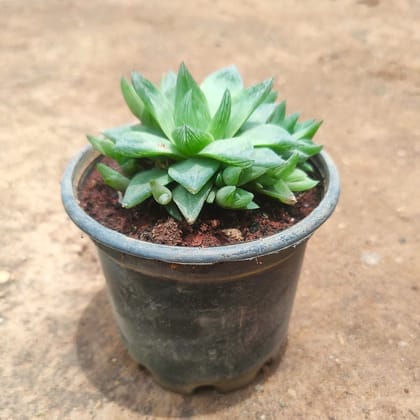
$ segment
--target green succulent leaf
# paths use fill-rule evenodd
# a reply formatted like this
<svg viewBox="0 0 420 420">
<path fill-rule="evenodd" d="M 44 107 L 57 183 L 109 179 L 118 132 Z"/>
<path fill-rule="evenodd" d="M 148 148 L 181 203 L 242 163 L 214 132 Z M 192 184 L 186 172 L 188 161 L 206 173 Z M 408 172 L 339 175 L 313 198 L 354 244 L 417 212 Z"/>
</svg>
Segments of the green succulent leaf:
<svg viewBox="0 0 420 420">
<path fill-rule="evenodd" d="M 229 121 L 231 113 L 231 96 L 230 91 L 226 89 L 223 95 L 222 99 L 218 108 L 212 119 L 209 128 L 208 126 L 208 131 L 213 135 L 215 139 L 222 139 L 225 135 L 226 127 Z"/>
<path fill-rule="evenodd" d="M 152 179 L 149 183 L 153 198 L 154 198 L 157 203 L 163 205 L 167 205 L 171 202 L 172 198 L 172 194 L 171 190 L 154 179 Z"/>
<path fill-rule="evenodd" d="M 120 84 L 122 93 L 125 101 L 128 107 L 135 117 L 141 120 L 144 125 L 154 128 L 159 128 L 159 126 L 153 117 L 147 109 L 142 101 L 131 84 L 123 77 Z"/>
<path fill-rule="evenodd" d="M 161 185 L 166 185 L 170 183 L 171 179 L 168 175 L 166 170 L 156 168 L 152 168 L 154 169 L 147 170 L 136 175 L 132 178 L 125 192 L 122 202 L 122 206 L 127 208 L 131 208 L 141 203 L 148 198 L 152 197 L 152 192 L 151 188 L 150 181 L 154 180 Z"/>
<path fill-rule="evenodd" d="M 260 208 L 260 207 L 256 202 L 252 201 L 245 207 L 245 210 L 254 210 Z"/>
<path fill-rule="evenodd" d="M 274 103 L 276 100 L 278 96 L 278 93 L 274 91 L 271 91 L 267 96 L 264 101 L 264 103 Z"/>
<path fill-rule="evenodd" d="M 133 132 L 144 132 L 152 134 L 163 137 L 165 136 L 163 132 L 159 128 L 153 127 L 149 127 L 142 124 L 129 124 L 127 125 L 119 126 L 107 129 L 102 131 L 102 134 L 115 142 L 117 138 L 126 133 Z"/>
<path fill-rule="evenodd" d="M 192 102 L 192 90 L 189 90 L 177 105 L 175 109 L 175 115 L 174 115 L 176 127 L 187 125 L 195 127 L 198 127 L 198 119 L 196 115 L 196 110 Z"/>
<path fill-rule="evenodd" d="M 252 114 L 246 122 L 245 122 L 237 133 L 238 136 L 250 129 L 255 128 L 263 124 L 266 124 L 270 116 L 274 110 L 277 104 L 269 103 L 265 103 L 265 102 L 260 105 L 257 108 Z"/>
<path fill-rule="evenodd" d="M 284 181 L 280 179 L 277 183 L 271 186 L 260 186 L 257 184 L 256 190 L 260 193 L 265 195 L 276 199 L 285 204 L 292 205 L 296 203 L 297 201 L 295 196 L 288 186 Z"/>
<path fill-rule="evenodd" d="M 278 199 L 285 204 L 293 205 L 296 204 L 297 200 L 295 196 L 289 187 L 283 180 L 279 180 L 275 185 L 274 187 L 278 195 Z"/>
<path fill-rule="evenodd" d="M 95 149 L 105 156 L 109 157 L 116 160 L 118 162 L 124 161 L 124 156 L 116 150 L 115 144 L 111 139 L 100 136 L 95 136 L 87 135 L 88 140 Z"/>
<path fill-rule="evenodd" d="M 306 161 L 304 162 L 299 164 L 299 167 L 303 170 L 308 173 L 314 173 L 315 171 L 314 167 L 310 162 Z"/>
<path fill-rule="evenodd" d="M 270 168 L 276 168 L 285 163 L 285 160 L 280 157 L 279 155 L 269 148 L 254 148 L 254 165 L 261 167 Z"/>
<path fill-rule="evenodd" d="M 137 159 L 133 158 L 123 158 L 119 164 L 119 165 L 124 175 L 131 177 L 142 169 L 142 167 Z"/>
<path fill-rule="evenodd" d="M 249 123 L 254 123 L 263 124 L 267 123 L 268 120 L 274 111 L 276 107 L 276 104 L 272 103 L 261 103 L 263 104 L 259 105 L 249 118 L 247 121 L 247 125 Z"/>
<path fill-rule="evenodd" d="M 290 190 L 295 192 L 308 190 L 314 187 L 318 184 L 318 181 L 311 179 L 302 169 L 296 168 L 289 174 L 285 177 L 283 176 L 282 178 L 287 185 Z"/>
<path fill-rule="evenodd" d="M 187 125 L 183 125 L 182 127 L 175 129 L 172 135 L 177 149 L 186 156 L 194 156 L 199 152 L 206 146 L 213 142 L 215 140 L 211 134 L 201 130 L 191 127 Z"/>
<path fill-rule="evenodd" d="M 247 168 L 242 169 L 239 179 L 237 186 L 241 186 L 247 184 L 257 179 L 267 172 L 268 168 L 256 166 L 252 166 Z"/>
<path fill-rule="evenodd" d="M 221 163 L 211 159 L 199 158 L 191 158 L 180 162 L 176 163 L 169 167 L 168 172 L 169 176 L 192 194 L 197 194 L 209 180 L 217 171 Z"/>
<path fill-rule="evenodd" d="M 207 76 L 200 86 L 208 101 L 209 108 L 211 115 L 215 114 L 226 90 L 229 90 L 231 96 L 234 96 L 240 92 L 243 88 L 243 83 L 242 78 L 235 65 L 221 69 Z"/>
<path fill-rule="evenodd" d="M 296 148 L 295 153 L 297 153 L 299 157 L 299 165 L 301 165 L 305 163 L 310 157 L 307 153 L 306 153 L 301 150 L 297 149 Z"/>
<path fill-rule="evenodd" d="M 270 171 L 270 174 L 274 176 L 275 178 L 286 177 L 292 172 L 294 171 L 300 160 L 300 156 L 299 152 L 294 151 L 292 154 L 284 163 L 284 164 L 275 169 Z"/>
<path fill-rule="evenodd" d="M 216 195 L 217 189 L 213 188 L 208 195 L 206 199 L 206 202 L 210 204 L 214 203 Z"/>
<path fill-rule="evenodd" d="M 306 179 L 307 176 L 305 172 L 297 168 L 295 168 L 292 172 L 288 173 L 285 177 L 284 173 L 282 178 L 287 182 L 295 182 L 300 181 Z"/>
<path fill-rule="evenodd" d="M 174 100 L 177 108 L 181 102 L 188 91 L 193 90 L 200 93 L 204 96 L 204 94 L 190 73 L 185 64 L 186 63 L 181 63 L 178 71 L 175 90 L 176 95 Z"/>
<path fill-rule="evenodd" d="M 299 131 L 300 130 L 308 127 L 315 123 L 317 121 L 314 119 L 308 119 L 310 120 L 302 121 L 298 121 L 295 126 L 295 131 Z"/>
<path fill-rule="evenodd" d="M 175 219 L 179 221 L 183 221 L 183 217 L 175 203 L 172 200 L 170 203 L 164 206 L 169 215 Z"/>
<path fill-rule="evenodd" d="M 106 185 L 107 185 L 121 192 L 125 191 L 130 181 L 130 179 L 122 175 L 122 174 L 106 165 L 101 163 L 96 164 L 96 168 L 101 175 Z"/>
<path fill-rule="evenodd" d="M 176 126 L 186 124 L 198 129 L 206 130 L 211 120 L 207 100 L 204 94 L 191 75 L 184 63 L 181 63 L 177 77 L 175 96 L 175 120 Z"/>
<path fill-rule="evenodd" d="M 269 79 L 260 83 L 240 91 L 234 98 L 233 96 L 231 115 L 229 122 L 226 129 L 226 137 L 232 137 L 241 127 L 258 106 L 262 103 L 270 91 L 273 83 L 273 79 Z"/>
<path fill-rule="evenodd" d="M 126 103 L 128 107 L 133 114 L 135 116 L 139 119 L 142 120 L 145 108 L 144 104 L 137 94 L 132 85 L 122 76 L 120 83 L 121 90 Z"/>
<path fill-rule="evenodd" d="M 252 201 L 254 197 L 254 194 L 250 192 L 240 188 L 230 185 L 221 188 L 217 191 L 215 200 L 218 205 L 223 208 L 238 209 L 246 209 L 247 207 Z"/>
<path fill-rule="evenodd" d="M 314 156 L 315 155 L 319 153 L 322 149 L 322 145 L 318 145 L 312 142 L 312 140 L 308 139 L 302 139 L 297 142 L 297 150 L 303 153 L 308 157 Z"/>
<path fill-rule="evenodd" d="M 293 137 L 297 139 L 312 139 L 322 124 L 323 121 L 318 121 L 310 120 L 310 121 L 303 123 L 301 124 L 303 125 L 296 124 L 294 131 Z"/>
<path fill-rule="evenodd" d="M 208 182 L 197 194 L 192 194 L 183 187 L 182 185 L 178 185 L 173 191 L 173 201 L 175 202 L 188 224 L 192 224 L 196 221 L 207 198 L 212 188 L 212 183 Z"/>
<path fill-rule="evenodd" d="M 243 168 L 235 166 L 229 166 L 224 169 L 222 173 L 224 184 L 234 186 L 238 184 L 240 177 Z"/>
<path fill-rule="evenodd" d="M 123 125 L 106 129 L 102 131 L 102 134 L 114 141 L 115 141 L 115 137 L 116 135 L 120 135 L 127 132 L 134 131 L 141 131 L 150 130 L 150 128 L 146 128 L 141 124 L 125 124 L 127 125 Z"/>
<path fill-rule="evenodd" d="M 282 127 L 272 124 L 261 124 L 263 125 L 258 125 L 240 134 L 239 138 L 249 139 L 254 147 L 269 147 L 274 149 L 279 152 L 290 150 L 296 146 L 296 141 L 289 132 Z"/>
<path fill-rule="evenodd" d="M 153 117 L 159 125 L 159 126 L 168 138 L 171 139 L 171 134 L 175 128 L 175 125 L 173 117 L 173 106 L 169 99 L 151 82 L 145 78 L 140 74 L 136 72 L 132 72 L 131 78 L 132 84 L 136 92 L 144 104 L 147 110 Z"/>
<path fill-rule="evenodd" d="M 109 157 L 113 157 L 112 155 L 114 152 L 114 142 L 111 140 L 107 138 L 94 136 L 90 135 L 86 135 L 88 140 L 94 148 L 102 154 Z"/>
<path fill-rule="evenodd" d="M 223 178 L 223 171 L 221 171 L 217 173 L 215 180 L 215 182 L 214 182 L 217 187 L 221 187 L 225 185 Z"/>
<path fill-rule="evenodd" d="M 225 139 L 216 141 L 210 144 L 200 151 L 198 155 L 205 157 L 211 158 L 229 165 L 246 167 L 252 165 L 254 153 L 254 150 L 249 139 L 234 138 L 230 139 Z"/>
<path fill-rule="evenodd" d="M 182 155 L 173 143 L 162 137 L 145 132 L 134 132 L 134 131 L 122 135 L 116 138 L 115 151 L 127 157 L 146 158 L 159 157 L 172 158 L 176 159 L 182 157 Z"/>
<path fill-rule="evenodd" d="M 203 109 L 201 109 L 199 100 L 197 99 L 197 95 L 194 94 L 193 90 L 189 90 L 178 105 L 175 111 L 175 123 L 177 127 L 184 125 L 188 125 L 193 128 L 202 130 L 206 129 L 209 122 L 211 118 L 207 118 L 207 115 L 203 116 Z"/>
<path fill-rule="evenodd" d="M 298 192 L 306 191 L 316 186 L 319 182 L 315 180 L 308 178 L 308 179 L 300 181 L 291 182 L 287 182 L 287 185 L 291 191 Z"/>
<path fill-rule="evenodd" d="M 273 173 L 269 171 L 261 176 L 256 180 L 257 183 L 265 187 L 274 185 L 278 182 L 279 178 L 280 177 L 276 177 Z"/>
<path fill-rule="evenodd" d="M 175 92 L 176 88 L 177 76 L 175 72 L 171 71 L 170 71 L 164 75 L 161 80 L 160 87 L 161 92 L 167 97 L 170 102 L 170 103 L 175 104 Z"/>
<path fill-rule="evenodd" d="M 291 133 L 292 133 L 300 115 L 298 114 L 300 113 L 295 113 L 288 115 L 283 121 L 281 124 L 285 129 Z"/>
<path fill-rule="evenodd" d="M 277 105 L 273 112 L 270 116 L 268 120 L 268 122 L 272 124 L 281 125 L 283 122 L 285 118 L 286 108 L 286 101 L 282 101 L 281 103 Z"/>
</svg>

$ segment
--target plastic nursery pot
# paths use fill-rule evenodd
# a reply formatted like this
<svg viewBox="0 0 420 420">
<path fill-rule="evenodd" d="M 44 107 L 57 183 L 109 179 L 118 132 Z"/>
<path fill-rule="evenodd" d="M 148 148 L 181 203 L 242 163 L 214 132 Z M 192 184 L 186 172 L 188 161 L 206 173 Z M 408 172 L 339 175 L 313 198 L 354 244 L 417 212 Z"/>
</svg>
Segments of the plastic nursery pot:
<svg viewBox="0 0 420 420">
<path fill-rule="evenodd" d="M 67 213 L 77 226 L 92 238 L 97 247 L 107 284 L 114 315 L 126 347 L 135 360 L 150 371 L 154 379 L 164 387 L 176 392 L 189 393 L 202 386 L 212 386 L 221 391 L 230 391 L 241 387 L 252 381 L 264 364 L 280 356 L 286 344 L 289 320 L 307 240 L 313 233 L 333 212 L 339 197 L 339 179 L 335 165 L 325 152 L 312 159 L 323 179 L 324 195 L 320 203 L 309 216 L 283 232 L 258 240 L 240 244 L 209 248 L 174 247 L 149 243 L 133 239 L 103 226 L 86 214 L 78 203 L 77 191 L 85 176 L 93 169 L 98 154 L 88 146 L 68 165 L 62 181 L 62 199 Z"/>
</svg>

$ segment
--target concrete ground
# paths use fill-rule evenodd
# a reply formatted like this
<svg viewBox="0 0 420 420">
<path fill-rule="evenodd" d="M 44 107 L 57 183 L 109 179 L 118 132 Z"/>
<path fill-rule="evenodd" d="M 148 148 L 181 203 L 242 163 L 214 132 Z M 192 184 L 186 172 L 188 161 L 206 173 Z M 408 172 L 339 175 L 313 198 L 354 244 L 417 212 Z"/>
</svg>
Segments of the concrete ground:
<svg viewBox="0 0 420 420">
<path fill-rule="evenodd" d="M 420 240 L 420 0 L 209 1 L 59 0 L 0 0 L 0 188 L 2 199 L 0 207 L 0 419 L 134 419 L 179 418 L 226 419 L 420 419 L 420 261 L 418 257 Z M 314 236 L 309 245 L 290 326 L 289 345 L 283 361 L 275 371 L 262 374 L 255 383 L 242 390 L 225 396 L 211 391 L 185 397 L 162 390 L 127 355 L 117 334 L 106 298 L 104 283 L 92 245 L 68 220 L 61 206 L 59 180 L 68 160 L 85 144 L 85 134 L 132 120 L 119 94 L 119 77 L 136 68 L 157 82 L 164 71 L 176 68 L 183 59 L 198 77 L 226 64 L 236 63 L 249 83 L 273 75 L 281 98 L 288 98 L 289 110 L 326 120 L 317 138 L 336 160 L 341 172 L 343 190 L 340 205 L 333 218 Z"/>
</svg>

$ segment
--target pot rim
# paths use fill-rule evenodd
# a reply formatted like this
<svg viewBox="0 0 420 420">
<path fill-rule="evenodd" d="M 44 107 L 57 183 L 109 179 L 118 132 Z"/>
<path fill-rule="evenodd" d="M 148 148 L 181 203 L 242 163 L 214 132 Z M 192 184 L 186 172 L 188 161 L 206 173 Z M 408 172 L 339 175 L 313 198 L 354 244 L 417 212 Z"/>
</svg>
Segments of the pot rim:
<svg viewBox="0 0 420 420">
<path fill-rule="evenodd" d="M 340 181 L 337 168 L 330 156 L 324 150 L 311 159 L 323 177 L 325 191 L 322 199 L 317 207 L 306 217 L 294 225 L 278 233 L 256 240 L 237 244 L 203 248 L 195 247 L 185 247 L 156 244 L 127 237 L 123 234 L 105 227 L 87 214 L 80 206 L 77 196 L 77 187 L 75 183 L 99 154 L 89 145 L 83 149 L 70 161 L 64 173 L 61 183 L 61 197 L 65 210 L 74 223 L 97 243 L 123 253 L 142 258 L 181 264 L 210 264 L 233 261 L 247 260 L 278 252 L 283 249 L 296 246 L 310 237 L 331 215 L 337 204 L 340 192 Z"/>
</svg>

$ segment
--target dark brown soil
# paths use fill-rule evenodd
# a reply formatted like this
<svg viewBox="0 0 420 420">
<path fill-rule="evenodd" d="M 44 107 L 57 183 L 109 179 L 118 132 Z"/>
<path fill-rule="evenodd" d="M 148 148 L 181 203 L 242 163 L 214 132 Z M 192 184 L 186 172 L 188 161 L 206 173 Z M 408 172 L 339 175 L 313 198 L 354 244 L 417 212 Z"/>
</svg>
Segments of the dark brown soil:
<svg viewBox="0 0 420 420">
<path fill-rule="evenodd" d="M 308 215 L 318 205 L 322 195 L 322 184 L 308 191 L 297 194 L 298 202 L 293 206 L 287 206 L 263 196 L 258 196 L 256 200 L 261 208 L 256 210 L 248 211 L 240 211 L 226 210 L 213 205 L 208 205 L 204 207 L 199 218 L 193 226 L 189 225 L 185 222 L 180 222 L 170 217 L 164 208 L 156 204 L 154 200 L 148 200 L 142 204 L 131 209 L 122 208 L 118 200 L 118 193 L 103 183 L 102 178 L 95 169 L 85 180 L 79 192 L 80 204 L 89 215 L 105 226 L 133 238 L 154 243 L 179 246 L 208 247 L 232 244 L 254 240 L 277 233 L 291 226 Z"/>
</svg>

